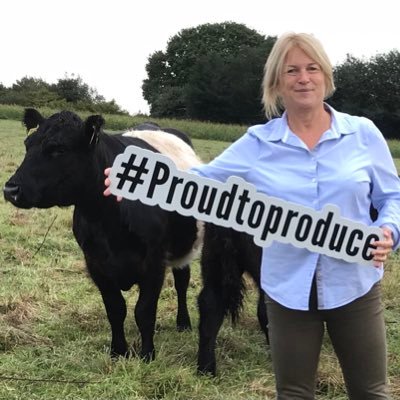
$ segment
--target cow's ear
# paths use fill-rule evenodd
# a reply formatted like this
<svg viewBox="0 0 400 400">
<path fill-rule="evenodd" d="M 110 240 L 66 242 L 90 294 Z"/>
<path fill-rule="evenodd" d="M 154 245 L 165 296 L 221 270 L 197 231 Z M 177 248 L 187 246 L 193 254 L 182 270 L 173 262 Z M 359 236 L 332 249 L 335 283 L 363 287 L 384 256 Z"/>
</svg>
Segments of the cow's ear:
<svg viewBox="0 0 400 400">
<path fill-rule="evenodd" d="M 89 146 L 91 146 L 97 143 L 99 134 L 105 122 L 104 118 L 100 115 L 91 115 L 86 119 L 85 124 L 85 131 L 89 141 Z"/>
<path fill-rule="evenodd" d="M 44 120 L 45 119 L 36 109 L 30 108 L 25 108 L 25 109 L 22 121 L 23 125 L 25 126 L 28 133 L 33 129 L 38 127 Z"/>
</svg>

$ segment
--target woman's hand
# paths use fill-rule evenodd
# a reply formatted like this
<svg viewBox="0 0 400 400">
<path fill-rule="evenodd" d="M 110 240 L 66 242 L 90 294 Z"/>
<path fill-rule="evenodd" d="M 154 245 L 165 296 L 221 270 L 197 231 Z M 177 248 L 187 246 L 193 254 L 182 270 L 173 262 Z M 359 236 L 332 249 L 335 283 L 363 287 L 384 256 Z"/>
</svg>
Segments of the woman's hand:
<svg viewBox="0 0 400 400">
<path fill-rule="evenodd" d="M 386 261 L 390 253 L 392 252 L 394 243 L 393 242 L 392 232 L 390 228 L 383 226 L 381 228 L 383 232 L 384 238 L 382 241 L 378 241 L 374 242 L 374 246 L 376 246 L 376 249 L 372 250 L 374 265 L 376 267 L 381 267 L 382 263 Z"/>
<path fill-rule="evenodd" d="M 106 188 L 103 193 L 104 196 L 108 196 L 112 195 L 112 194 L 109 187 L 111 183 L 109 176 L 111 169 L 112 168 L 107 168 L 104 170 L 104 174 L 106 177 L 104 183 L 106 187 Z M 119 202 L 122 201 L 122 196 L 116 196 L 116 200 Z"/>
</svg>

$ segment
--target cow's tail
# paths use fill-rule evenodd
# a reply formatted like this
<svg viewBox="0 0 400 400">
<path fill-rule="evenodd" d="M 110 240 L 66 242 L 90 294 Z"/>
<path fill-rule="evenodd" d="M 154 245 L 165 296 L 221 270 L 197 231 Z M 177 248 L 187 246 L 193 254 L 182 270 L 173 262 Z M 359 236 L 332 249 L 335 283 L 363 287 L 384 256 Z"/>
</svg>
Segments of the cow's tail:
<svg viewBox="0 0 400 400">
<path fill-rule="evenodd" d="M 223 302 L 225 309 L 225 315 L 230 315 L 232 322 L 236 322 L 242 309 L 245 290 L 245 286 L 243 278 L 243 270 L 240 264 L 241 255 L 239 254 L 240 250 L 240 243 L 233 237 L 239 233 L 230 230 L 228 236 L 225 240 L 225 254 L 222 258 L 221 263 L 223 274 Z"/>
<path fill-rule="evenodd" d="M 245 284 L 243 278 L 243 267 L 240 262 L 243 256 L 241 246 L 241 234 L 231 229 L 221 227 L 210 224 L 206 224 L 205 239 L 202 264 L 203 277 L 204 283 L 212 286 L 213 290 L 217 292 L 218 301 L 222 302 L 221 307 L 223 308 L 224 316 L 229 316 L 234 324 L 237 321 L 242 308 L 245 290 Z"/>
</svg>

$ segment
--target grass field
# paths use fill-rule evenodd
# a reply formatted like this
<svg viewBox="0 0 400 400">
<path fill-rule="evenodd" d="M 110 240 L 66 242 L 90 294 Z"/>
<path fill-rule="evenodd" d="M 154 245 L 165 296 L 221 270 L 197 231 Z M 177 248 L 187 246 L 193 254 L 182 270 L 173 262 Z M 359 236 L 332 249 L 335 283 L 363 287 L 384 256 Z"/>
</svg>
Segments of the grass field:
<svg viewBox="0 0 400 400">
<path fill-rule="evenodd" d="M 212 378 L 196 375 L 197 329 L 198 318 L 196 300 L 201 287 L 198 263 L 194 263 L 189 294 L 189 303 L 194 331 L 179 333 L 175 330 L 176 301 L 171 274 L 167 276 L 160 300 L 155 339 L 157 358 L 153 363 L 146 364 L 137 359 L 111 361 L 108 355 L 109 327 L 99 293 L 86 274 L 82 256 L 71 232 L 71 208 L 53 208 L 49 210 L 19 210 L 4 201 L 1 195 L 0 207 L 0 400 L 28 399 L 53 400 L 134 400 L 155 399 L 198 400 L 202 399 L 225 400 L 274 399 L 274 384 L 270 358 L 264 337 L 258 328 L 255 309 L 256 295 L 249 281 L 245 307 L 237 327 L 232 327 L 227 320 L 221 330 L 217 344 L 218 377 Z M 395 253 L 387 264 L 383 282 L 385 311 L 389 349 L 389 374 L 392 397 L 400 400 L 400 255 Z M 18 165 L 24 154 L 23 141 L 25 134 L 21 124 L 15 121 L 0 120 L 0 182 L 2 186 Z M 346 399 L 340 371 L 329 341 L 325 340 L 318 375 L 318 399 Z M 195 147 L 206 162 L 225 148 L 227 143 L 195 139 Z M 138 290 L 133 289 L 125 295 L 128 303 L 127 336 L 133 344 L 140 339 L 133 321 L 133 308 Z"/>
</svg>

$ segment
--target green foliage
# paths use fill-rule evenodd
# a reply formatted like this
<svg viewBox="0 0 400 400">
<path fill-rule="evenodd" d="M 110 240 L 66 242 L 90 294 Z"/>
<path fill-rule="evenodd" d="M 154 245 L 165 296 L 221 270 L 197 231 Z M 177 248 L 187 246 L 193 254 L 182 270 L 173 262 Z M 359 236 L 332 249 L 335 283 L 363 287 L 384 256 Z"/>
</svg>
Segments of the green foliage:
<svg viewBox="0 0 400 400">
<path fill-rule="evenodd" d="M 213 53 L 200 59 L 194 68 L 186 89 L 187 115 L 194 119 L 207 120 L 224 123 L 244 123 L 253 124 L 265 121 L 265 117 L 261 103 L 261 84 L 266 56 L 270 51 L 274 42 L 271 38 L 257 48 L 244 47 L 236 54 L 223 57 L 221 54 Z"/>
<path fill-rule="evenodd" d="M 41 79 L 32 78 L 28 77 L 25 77 L 20 80 L 17 80 L 15 84 L 12 85 L 12 87 L 13 91 L 18 92 L 32 92 L 39 91 L 45 89 L 50 90 L 51 86 L 45 82 Z"/>
<path fill-rule="evenodd" d="M 176 118 L 185 117 L 186 113 L 186 109 L 184 91 L 182 87 L 171 86 L 167 86 L 157 97 L 152 104 L 151 111 L 152 117 L 159 118 Z"/>
<path fill-rule="evenodd" d="M 82 81 L 81 77 L 73 75 L 70 76 L 66 75 L 55 84 L 49 84 L 40 79 L 29 77 L 24 77 L 8 88 L 0 84 L 0 104 L 17 105 L 28 107 L 43 107 L 87 111 L 102 113 L 123 114 L 128 114 L 116 104 L 115 100 L 105 101 L 104 97 L 98 94 L 96 90 L 90 87 Z"/>
<path fill-rule="evenodd" d="M 71 77 L 66 76 L 58 81 L 54 86 L 54 89 L 57 94 L 68 102 L 77 103 L 78 101 L 87 102 L 93 101 L 97 95 L 94 89 L 90 88 L 87 84 L 85 84 L 79 76 L 75 78 L 73 74 Z"/>
<path fill-rule="evenodd" d="M 240 124 L 255 124 L 264 120 L 261 102 L 261 85 L 264 63 L 276 38 L 263 36 L 241 24 L 226 22 L 214 24 L 205 24 L 192 28 L 182 30 L 169 40 L 165 52 L 157 51 L 149 57 L 146 69 L 148 77 L 143 82 L 143 96 L 149 103 L 152 117 L 161 118 L 183 118 L 207 121 Z M 373 120 L 387 138 L 400 138 L 400 54 L 397 49 L 385 54 L 380 54 L 367 60 L 348 55 L 344 63 L 333 68 L 337 90 L 329 101 L 337 109 L 351 114 L 365 116 Z"/>
<path fill-rule="evenodd" d="M 11 88 L 6 88 L 0 89 L 0 103 L 7 104 L 16 104 L 25 105 L 34 104 L 38 107 L 42 107 L 48 104 L 53 103 L 58 100 L 58 95 L 52 91 L 51 85 L 48 84 L 41 79 L 25 77 L 20 80 L 18 80 L 13 84 Z"/>
<path fill-rule="evenodd" d="M 0 104 L 0 120 L 8 120 L 21 121 L 23 116 L 24 108 L 16 105 Z"/>
<path fill-rule="evenodd" d="M 264 62 L 276 38 L 272 37 L 267 38 L 241 24 L 230 22 L 206 24 L 183 30 L 169 40 L 165 53 L 158 51 L 151 55 L 146 66 L 148 77 L 143 83 L 143 95 L 150 105 L 151 115 L 157 117 L 191 118 L 219 122 L 246 123 L 260 119 L 260 103 L 255 104 L 260 98 L 260 86 Z"/>
<path fill-rule="evenodd" d="M 162 51 L 157 51 L 149 57 L 148 62 L 145 67 L 147 73 L 148 79 L 144 80 L 142 88 L 144 97 L 151 105 L 155 102 L 159 96 L 159 93 L 163 91 L 167 87 L 171 86 L 170 78 L 168 72 L 168 68 L 166 56 Z"/>
<path fill-rule="evenodd" d="M 381 54 L 367 60 L 358 58 L 348 55 L 346 61 L 335 68 L 334 73 L 337 90 L 329 102 L 337 109 L 351 114 L 365 116 L 373 120 L 387 138 L 393 138 L 400 139 L 400 51 L 392 51 L 386 54 Z"/>
<path fill-rule="evenodd" d="M 255 31 L 246 27 L 245 25 L 232 22 L 222 22 L 224 23 L 206 24 L 200 25 L 194 28 L 184 29 L 170 39 L 167 46 L 166 54 L 170 75 L 173 79 L 174 86 L 184 86 L 188 81 L 191 75 L 192 69 L 196 64 L 199 57 L 211 54 L 218 54 L 223 58 L 228 58 L 239 53 L 240 49 L 247 47 L 253 48 L 260 46 L 264 43 L 264 37 Z"/>
</svg>

